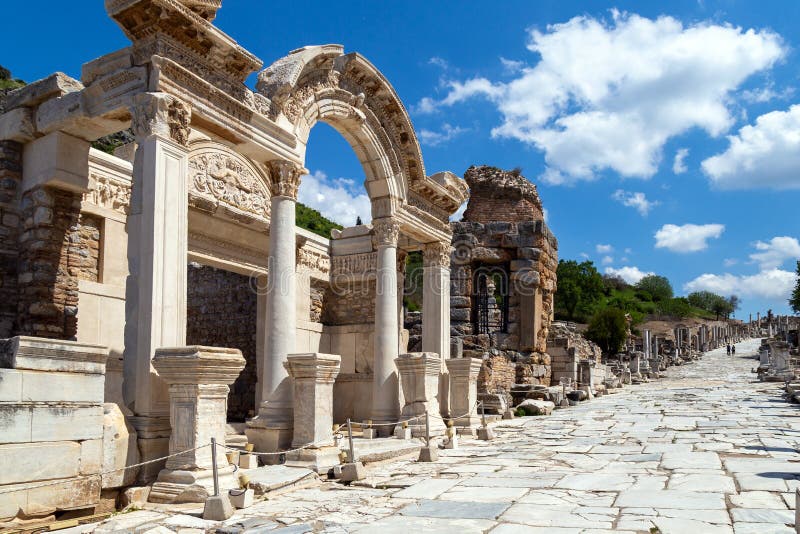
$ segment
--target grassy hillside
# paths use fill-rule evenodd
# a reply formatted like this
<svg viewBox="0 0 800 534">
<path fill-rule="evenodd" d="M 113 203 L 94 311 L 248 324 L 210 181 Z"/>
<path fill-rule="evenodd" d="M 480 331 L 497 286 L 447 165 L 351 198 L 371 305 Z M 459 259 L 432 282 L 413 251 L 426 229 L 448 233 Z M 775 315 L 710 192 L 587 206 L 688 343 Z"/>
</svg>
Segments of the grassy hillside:
<svg viewBox="0 0 800 534">
<path fill-rule="evenodd" d="M 323 237 L 327 238 L 331 237 L 330 233 L 332 229 L 342 229 L 342 225 L 325 218 L 320 212 L 309 207 L 297 201 L 296 206 L 296 225 Z"/>
</svg>

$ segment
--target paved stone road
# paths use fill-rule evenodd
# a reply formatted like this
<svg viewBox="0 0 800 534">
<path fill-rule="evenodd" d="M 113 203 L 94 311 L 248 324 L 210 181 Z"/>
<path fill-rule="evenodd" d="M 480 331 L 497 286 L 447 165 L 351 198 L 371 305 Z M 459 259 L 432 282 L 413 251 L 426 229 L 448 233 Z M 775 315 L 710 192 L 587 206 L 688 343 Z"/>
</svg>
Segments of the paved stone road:
<svg viewBox="0 0 800 534">
<path fill-rule="evenodd" d="M 709 353 L 700 361 L 670 370 L 666 379 L 637 386 L 543 417 L 520 418 L 497 425 L 495 442 L 468 441 L 458 450 L 442 451 L 439 463 L 421 464 L 406 460 L 372 468 L 369 483 L 376 487 L 345 487 L 332 482 L 278 496 L 237 513 L 229 525 L 249 518 L 248 524 L 281 533 L 324 532 L 378 532 L 382 534 L 428 532 L 548 533 L 652 532 L 704 534 L 794 532 L 794 490 L 800 483 L 800 455 L 796 450 L 800 436 L 800 409 L 781 400 L 780 384 L 757 383 L 750 371 L 756 361 L 745 356 L 754 353 L 759 341 L 739 344 L 739 354 L 732 358 L 719 351 Z M 213 525 L 187 516 L 174 516 L 164 524 L 174 532 L 199 532 Z"/>
<path fill-rule="evenodd" d="M 724 350 L 707 353 L 701 361 L 669 370 L 667 379 L 632 387 L 570 409 L 557 411 L 550 417 L 520 418 L 495 427 L 498 438 L 490 443 L 471 441 L 454 451 L 443 451 L 437 464 L 398 462 L 380 467 L 371 480 L 383 489 L 344 487 L 332 484 L 285 494 L 247 510 L 248 517 L 267 517 L 296 529 L 335 532 L 370 531 L 388 533 L 435 532 L 547 533 L 646 532 L 709 534 L 794 532 L 794 488 L 800 484 L 800 455 L 796 450 L 800 437 L 800 410 L 782 401 L 779 384 L 757 383 L 750 371 L 756 362 L 748 357 L 760 343 L 756 340 L 740 344 L 736 357 L 726 357 Z"/>
</svg>

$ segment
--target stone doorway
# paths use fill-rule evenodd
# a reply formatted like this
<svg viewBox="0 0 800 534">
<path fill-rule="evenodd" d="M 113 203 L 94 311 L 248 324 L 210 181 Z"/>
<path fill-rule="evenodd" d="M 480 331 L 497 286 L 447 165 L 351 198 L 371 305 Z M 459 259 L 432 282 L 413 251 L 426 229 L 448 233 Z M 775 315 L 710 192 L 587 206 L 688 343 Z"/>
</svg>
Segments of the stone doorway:
<svg viewBox="0 0 800 534">
<path fill-rule="evenodd" d="M 227 413 L 228 420 L 234 422 L 244 422 L 246 418 L 253 416 L 257 408 L 255 404 L 257 381 L 256 346 L 257 332 L 257 294 L 252 290 L 248 276 L 190 261 L 187 271 L 187 345 L 202 345 L 240 349 L 246 361 L 245 368 L 230 388 Z"/>
</svg>

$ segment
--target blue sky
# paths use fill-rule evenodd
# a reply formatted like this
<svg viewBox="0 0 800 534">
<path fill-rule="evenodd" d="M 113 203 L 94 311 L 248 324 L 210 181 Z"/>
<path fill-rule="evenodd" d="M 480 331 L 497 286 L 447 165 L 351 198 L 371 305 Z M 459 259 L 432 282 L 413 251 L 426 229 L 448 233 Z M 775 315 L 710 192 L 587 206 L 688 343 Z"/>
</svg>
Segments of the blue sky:
<svg viewBox="0 0 800 534">
<path fill-rule="evenodd" d="M 267 64 L 306 44 L 339 43 L 366 56 L 386 75 L 406 105 L 419 135 L 428 174 L 446 169 L 461 175 L 470 164 L 489 164 L 507 168 L 522 167 L 524 175 L 537 184 L 564 259 L 592 259 L 601 271 L 617 272 L 632 282 L 648 271 L 668 276 L 679 295 L 698 288 L 742 297 L 738 317 L 768 309 L 785 314 L 796 259 L 800 259 L 798 209 L 800 182 L 800 104 L 798 49 L 800 45 L 800 3 L 787 1 L 561 2 L 311 2 L 279 4 L 252 0 L 225 0 L 215 23 Z M 60 70 L 79 78 L 80 64 L 129 44 L 98 2 L 52 3 L 50 10 L 40 2 L 9 2 L 4 8 L 5 25 L 0 63 L 29 82 Z M 361 168 L 349 147 L 331 128 L 321 124 L 312 132 L 306 165 L 313 173 L 301 187 L 301 199 L 346 224 L 368 215 Z"/>
</svg>

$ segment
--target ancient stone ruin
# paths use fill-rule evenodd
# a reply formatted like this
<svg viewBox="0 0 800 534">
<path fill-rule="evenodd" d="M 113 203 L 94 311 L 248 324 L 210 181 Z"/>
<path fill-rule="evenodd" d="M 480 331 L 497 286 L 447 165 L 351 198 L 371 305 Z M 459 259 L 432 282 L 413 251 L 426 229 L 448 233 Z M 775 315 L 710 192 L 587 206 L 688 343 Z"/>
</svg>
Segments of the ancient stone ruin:
<svg viewBox="0 0 800 534">
<path fill-rule="evenodd" d="M 535 186 L 517 171 L 507 171 L 487 166 L 473 166 L 467 170 L 464 177 L 470 188 L 470 198 L 462 220 L 451 224 L 453 235 L 453 251 L 451 261 L 451 336 L 465 357 L 481 358 L 483 362 L 479 379 L 479 390 L 487 406 L 502 413 L 511 400 L 511 390 L 515 384 L 550 384 L 552 370 L 547 348 L 548 332 L 552 319 L 558 244 L 544 221 L 542 204 Z"/>
</svg>

